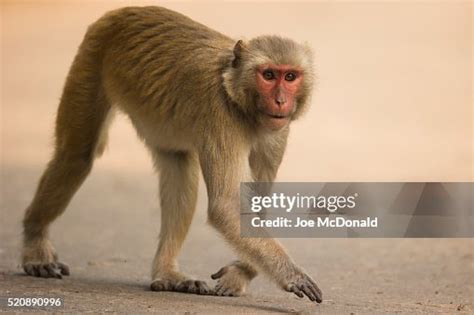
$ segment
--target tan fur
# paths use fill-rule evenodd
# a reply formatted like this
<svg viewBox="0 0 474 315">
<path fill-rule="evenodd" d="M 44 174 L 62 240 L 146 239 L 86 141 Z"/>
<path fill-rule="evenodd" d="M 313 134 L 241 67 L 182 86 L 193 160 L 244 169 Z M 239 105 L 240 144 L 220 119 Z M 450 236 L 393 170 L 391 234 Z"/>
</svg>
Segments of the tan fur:
<svg viewBox="0 0 474 315">
<path fill-rule="evenodd" d="M 274 36 L 261 36 L 236 46 L 236 41 L 178 13 L 159 7 L 129 7 L 110 12 L 89 27 L 72 66 L 65 85 L 57 116 L 55 154 L 42 177 L 35 196 L 25 215 L 23 263 L 26 272 L 31 275 L 57 277 L 68 272 L 67 267 L 59 261 L 48 239 L 48 228 L 51 222 L 63 212 L 73 195 L 90 171 L 95 156 L 101 154 L 105 145 L 108 126 L 116 108 L 129 116 L 138 133 L 152 153 L 159 173 L 162 217 L 160 241 L 152 268 L 152 290 L 175 290 L 203 294 L 213 293 L 204 282 L 191 279 L 179 272 L 176 258 L 188 231 L 195 208 L 199 168 L 203 173 L 209 197 L 209 221 L 239 253 L 243 260 L 226 266 L 219 274 L 216 293 L 222 295 L 240 295 L 259 269 L 267 274 L 283 288 L 300 296 L 304 293 L 314 301 L 320 292 L 312 280 L 295 265 L 278 242 L 272 239 L 241 238 L 239 228 L 239 183 L 248 180 L 273 181 L 282 159 L 289 130 L 288 126 L 278 131 L 267 130 L 260 125 L 257 105 L 260 99 L 255 87 L 255 67 L 266 62 L 289 64 L 304 69 L 304 83 L 297 97 L 297 105 L 291 118 L 296 119 L 307 105 L 313 83 L 312 60 L 310 49 L 287 39 Z"/>
</svg>

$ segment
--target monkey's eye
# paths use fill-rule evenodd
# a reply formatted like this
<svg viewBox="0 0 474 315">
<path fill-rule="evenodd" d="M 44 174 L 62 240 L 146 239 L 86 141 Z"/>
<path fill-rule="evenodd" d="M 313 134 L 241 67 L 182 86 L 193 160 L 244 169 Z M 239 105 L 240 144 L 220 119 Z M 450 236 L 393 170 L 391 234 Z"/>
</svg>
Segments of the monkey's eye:
<svg viewBox="0 0 474 315">
<path fill-rule="evenodd" d="M 275 73 L 274 75 L 273 71 L 269 70 L 265 70 L 263 73 L 263 76 L 265 80 L 271 80 L 275 79 Z"/>
<path fill-rule="evenodd" d="M 290 73 L 292 72 L 288 73 L 285 75 L 285 79 L 286 81 L 290 81 L 290 82 L 295 80 L 297 76 L 295 73 Z"/>
</svg>

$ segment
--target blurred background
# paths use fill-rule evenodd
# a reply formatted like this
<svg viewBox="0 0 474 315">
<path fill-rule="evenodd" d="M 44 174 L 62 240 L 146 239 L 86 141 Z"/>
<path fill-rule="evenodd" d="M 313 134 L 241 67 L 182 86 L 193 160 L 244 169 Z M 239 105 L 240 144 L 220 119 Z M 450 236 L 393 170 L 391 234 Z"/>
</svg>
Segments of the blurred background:
<svg viewBox="0 0 474 315">
<path fill-rule="evenodd" d="M 471 181 L 473 176 L 472 85 L 472 13 L 470 2 L 353 2 L 263 3 L 255 2 L 227 3 L 191 2 L 171 3 L 159 1 L 159 4 L 183 13 L 234 38 L 249 38 L 261 34 L 277 34 L 308 42 L 315 50 L 318 79 L 311 109 L 305 117 L 293 126 L 287 154 L 279 175 L 279 180 L 302 181 Z M 154 4 L 158 2 L 122 1 L 31 1 L 5 1 L 2 6 L 2 164 L 7 165 L 41 167 L 49 157 L 54 117 L 66 74 L 87 27 L 108 10 L 127 5 Z M 98 168 L 119 169 L 123 171 L 150 171 L 151 162 L 126 119 L 119 119 L 112 128 L 110 150 L 97 164 Z"/>
<path fill-rule="evenodd" d="M 4 278 L 8 292 L 61 290 L 62 294 L 98 287 L 95 297 L 76 294 L 68 298 L 77 308 L 113 301 L 117 308 L 132 283 L 139 283 L 141 293 L 146 286 L 159 228 L 159 213 L 156 199 L 157 183 L 149 156 L 125 116 L 118 116 L 111 129 L 109 147 L 64 214 L 52 228 L 52 237 L 63 259 L 72 266 L 74 281 L 57 284 L 45 280 L 17 277 L 22 212 L 32 198 L 37 181 L 51 155 L 55 115 L 65 77 L 87 27 L 107 11 L 127 5 L 157 4 L 173 9 L 236 39 L 247 38 L 262 34 L 278 34 L 309 43 L 314 49 L 318 77 L 311 108 L 305 117 L 293 124 L 288 149 L 278 176 L 278 181 L 473 181 L 473 18 L 473 6 L 471 1 L 371 1 L 258 2 L 72 1 L 1 1 L 1 179 L 0 278 Z M 294 257 L 318 279 L 325 292 L 329 310 L 398 310 L 448 312 L 472 302 L 473 240 L 311 240 L 284 240 Z M 206 278 L 234 255 L 205 223 L 205 187 L 201 184 L 197 218 L 180 259 L 184 270 Z M 271 304 L 283 311 L 299 311 L 293 299 L 259 279 L 253 289 L 264 299 L 252 298 L 217 304 L 210 300 L 214 311 L 222 307 Z M 177 310 L 162 299 L 156 307 L 157 296 L 148 293 L 142 302 L 162 310 Z M 175 300 L 196 310 L 206 310 L 206 304 L 195 305 L 195 298 L 182 295 Z M 98 301 L 97 296 L 103 293 L 117 299 Z M 204 247 L 207 251 L 204 260 L 198 260 Z M 101 285 L 96 279 L 109 281 L 106 287 Z M 376 301 L 386 303 L 378 309 Z M 160 295 L 172 300 L 174 296 Z"/>
</svg>

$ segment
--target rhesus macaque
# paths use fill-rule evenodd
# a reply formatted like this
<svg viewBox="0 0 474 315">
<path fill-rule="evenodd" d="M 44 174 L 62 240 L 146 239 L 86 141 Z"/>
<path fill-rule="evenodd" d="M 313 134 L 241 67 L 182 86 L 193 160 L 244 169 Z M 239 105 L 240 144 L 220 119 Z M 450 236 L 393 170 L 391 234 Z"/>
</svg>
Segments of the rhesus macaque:
<svg viewBox="0 0 474 315">
<path fill-rule="evenodd" d="M 48 227 L 65 209 L 74 194 L 91 170 L 94 159 L 104 151 L 108 127 L 115 110 L 121 110 L 129 116 L 138 133 L 152 153 L 160 178 L 161 211 L 162 215 L 159 245 L 152 266 L 152 290 L 235 296 L 241 295 L 258 270 L 266 274 L 285 290 L 320 303 L 323 295 L 313 280 L 295 264 L 277 241 L 270 238 L 241 238 L 239 220 L 239 184 L 244 181 L 273 181 L 284 154 L 291 121 L 299 117 L 307 105 L 313 83 L 312 53 L 308 47 L 278 36 L 261 36 L 248 41 L 236 41 L 180 14 L 161 7 L 129 7 L 110 12 L 89 27 L 69 72 L 58 110 L 55 133 L 56 138 L 54 155 L 41 179 L 35 196 L 25 215 L 22 266 L 29 276 L 60 278 L 70 273 L 68 267 L 60 261 L 48 238 Z M 200 168 L 208 190 L 208 216 L 210 224 L 217 229 L 239 254 L 241 260 L 230 263 L 211 276 L 218 281 L 216 287 L 211 290 L 205 282 L 189 278 L 178 270 L 176 258 L 190 226 L 196 203 Z"/>
</svg>

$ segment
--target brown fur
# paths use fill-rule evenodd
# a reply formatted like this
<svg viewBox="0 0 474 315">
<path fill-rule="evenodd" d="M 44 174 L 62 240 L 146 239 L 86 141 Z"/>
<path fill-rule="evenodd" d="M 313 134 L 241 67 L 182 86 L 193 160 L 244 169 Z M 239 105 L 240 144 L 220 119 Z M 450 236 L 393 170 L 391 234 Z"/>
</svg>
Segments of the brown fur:
<svg viewBox="0 0 474 315">
<path fill-rule="evenodd" d="M 187 233 L 195 209 L 199 167 L 202 171 L 208 189 L 209 205 L 209 221 L 239 253 L 244 262 L 233 262 L 212 276 L 219 281 L 215 291 L 218 295 L 240 295 L 258 270 L 265 272 L 283 288 L 300 296 L 304 294 L 314 300 L 321 301 L 321 293 L 310 277 L 295 265 L 278 242 L 272 239 L 240 238 L 238 206 L 239 183 L 253 179 L 260 181 L 273 181 L 282 159 L 289 130 L 288 125 L 277 131 L 270 131 L 261 126 L 256 104 L 261 100 L 255 88 L 255 67 L 264 63 L 289 64 L 305 70 L 304 84 L 297 96 L 297 105 L 291 118 L 298 118 L 307 105 L 313 82 L 311 51 L 289 39 L 273 36 L 262 36 L 236 45 L 236 41 L 178 13 L 159 7 L 129 7 L 110 12 L 89 27 L 69 73 L 59 107 L 56 125 L 56 139 L 55 154 L 42 177 L 35 196 L 25 215 L 23 265 L 26 272 L 33 276 L 58 277 L 69 272 L 66 266 L 58 261 L 56 254 L 48 239 L 48 228 L 51 222 L 63 212 L 72 197 L 92 168 L 94 157 L 101 154 L 105 145 L 107 129 L 116 108 L 125 112 L 152 153 L 160 176 L 160 185 L 162 220 L 159 246 L 152 267 L 152 290 L 175 290 L 203 294 L 213 293 L 204 282 L 190 279 L 178 271 L 176 258 Z"/>
</svg>

